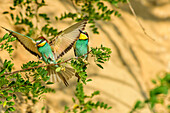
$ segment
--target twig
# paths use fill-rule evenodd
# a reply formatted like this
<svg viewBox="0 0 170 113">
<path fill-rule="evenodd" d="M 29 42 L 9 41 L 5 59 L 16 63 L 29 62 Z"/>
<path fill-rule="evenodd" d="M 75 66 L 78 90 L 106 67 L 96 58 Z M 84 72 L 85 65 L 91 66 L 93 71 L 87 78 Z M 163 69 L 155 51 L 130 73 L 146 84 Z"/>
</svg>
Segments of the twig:
<svg viewBox="0 0 170 113">
<path fill-rule="evenodd" d="M 71 0 L 71 2 L 76 11 L 78 12 L 78 9 L 77 8 L 74 4 L 73 0 Z"/>
<path fill-rule="evenodd" d="M 131 2 L 130 4 L 129 0 L 127 0 L 128 5 L 132 13 L 135 17 L 139 25 L 143 31 L 146 36 L 150 39 L 154 41 L 156 40 L 154 39 L 148 34 L 143 26 L 139 20 L 133 8 L 132 7 Z"/>
<path fill-rule="evenodd" d="M 71 60 L 73 58 L 69 58 L 71 59 L 68 59 L 62 62 L 55 64 L 51 64 L 41 65 L 33 67 L 28 68 L 15 71 L 11 72 L 7 72 L 1 75 L 1 76 L 5 75 L 9 75 L 14 74 L 20 72 L 26 71 L 27 70 L 34 69 L 42 67 L 52 66 L 62 64 L 67 62 Z M 87 53 L 77 58 L 80 58 L 90 53 L 92 50 Z"/>
</svg>

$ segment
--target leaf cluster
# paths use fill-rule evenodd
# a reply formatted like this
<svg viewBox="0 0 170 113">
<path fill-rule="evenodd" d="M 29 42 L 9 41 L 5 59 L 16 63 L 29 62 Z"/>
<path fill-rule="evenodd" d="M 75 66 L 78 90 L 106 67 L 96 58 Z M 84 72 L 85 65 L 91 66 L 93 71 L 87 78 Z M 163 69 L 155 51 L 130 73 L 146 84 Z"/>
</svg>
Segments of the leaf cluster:
<svg viewBox="0 0 170 113">
<path fill-rule="evenodd" d="M 74 104 L 75 105 L 71 108 L 67 106 L 65 106 L 65 108 L 64 113 L 68 113 L 72 112 L 77 113 L 86 113 L 92 111 L 94 109 L 96 109 L 101 108 L 106 109 L 108 110 L 112 108 L 113 107 L 108 106 L 108 104 L 103 103 L 105 102 L 97 101 L 97 102 L 93 100 L 94 97 L 100 94 L 100 92 L 99 91 L 95 91 L 89 96 L 85 94 L 83 87 L 83 83 L 77 83 L 75 94 L 75 97 L 77 98 L 72 98 L 72 100 Z"/>
<path fill-rule="evenodd" d="M 95 47 L 97 48 L 95 48 L 91 47 L 92 53 L 92 55 L 90 56 L 94 57 L 94 62 L 96 62 L 96 65 L 103 69 L 103 67 L 104 66 L 100 65 L 109 60 L 110 56 L 111 52 L 112 53 L 110 48 L 104 47 L 102 44 L 100 48 Z"/>
<path fill-rule="evenodd" d="M 158 77 L 158 78 L 157 82 L 156 80 L 152 80 L 152 82 L 156 85 L 155 88 L 151 89 L 149 93 L 150 95 L 149 99 L 144 101 L 142 101 L 138 100 L 131 111 L 131 113 L 135 112 L 137 110 L 144 108 L 146 104 L 149 104 L 151 110 L 154 110 L 155 106 L 155 105 L 160 104 L 161 104 L 168 110 L 170 110 L 170 106 L 165 104 L 165 99 L 167 99 L 169 90 L 170 90 L 170 73 L 166 73 L 165 72 L 164 77 L 160 78 L 162 77 Z"/>
<path fill-rule="evenodd" d="M 12 53 L 14 49 L 13 49 L 11 44 L 8 42 L 12 42 L 16 40 L 16 38 L 11 36 L 12 35 L 5 34 L 2 39 L 1 37 L 0 40 L 1 46 L 0 44 L 1 51 L 4 50 L 6 50 L 11 56 L 11 52 Z"/>
<path fill-rule="evenodd" d="M 48 38 L 49 36 L 55 37 L 58 33 L 57 29 L 53 27 L 50 26 L 51 21 L 47 14 L 39 12 L 39 9 L 46 6 L 45 0 L 39 0 L 41 1 L 35 0 L 13 0 L 13 6 L 11 6 L 9 7 L 10 11 L 4 11 L 3 14 L 9 14 L 11 18 L 15 25 L 24 25 L 28 26 L 27 31 L 25 27 L 22 27 L 22 30 L 25 31 L 27 36 L 36 35 L 37 31 L 42 30 L 40 31 L 41 35 L 46 35 Z M 73 5 L 77 12 L 66 12 L 62 13 L 60 17 L 55 16 L 56 21 L 61 20 L 68 18 L 71 18 L 72 20 L 79 21 L 84 19 L 88 19 L 90 24 L 91 24 L 90 27 L 94 33 L 98 34 L 99 33 L 95 24 L 95 21 L 98 20 L 102 20 L 107 21 L 111 19 L 111 15 L 113 14 L 116 16 L 120 17 L 121 15 L 118 11 L 114 9 L 109 7 L 109 5 L 111 6 L 115 6 L 117 8 L 119 3 L 123 2 L 123 3 L 127 1 L 125 0 L 79 0 L 70 0 L 73 4 Z M 43 28 L 39 28 L 39 23 L 41 19 L 42 22 L 42 19 L 45 20 L 45 24 L 41 27 Z M 17 10 L 17 9 L 21 9 L 20 10 L 18 13 Z M 106 2 L 109 4 L 108 6 L 107 4 L 106 6 Z M 17 13 L 15 16 L 14 12 L 15 14 L 17 11 Z M 36 23 L 33 21 L 36 20 Z"/>
<path fill-rule="evenodd" d="M 46 6 L 45 1 L 46 0 L 37 1 L 39 0 L 13 0 L 13 6 L 10 6 L 10 12 L 8 11 L 4 11 L 3 14 L 9 14 L 11 18 L 11 19 L 14 23 L 14 25 L 25 25 L 27 26 L 27 30 L 25 27 L 22 27 L 22 30 L 27 33 L 26 34 L 27 36 L 38 35 L 36 34 L 39 29 L 40 29 L 38 24 L 39 24 L 41 18 L 44 19 L 46 24 L 41 28 L 41 35 L 45 35 L 49 36 L 49 33 L 51 33 L 50 35 L 54 37 L 56 36 L 57 29 L 53 28 L 54 27 L 50 28 L 46 27 L 48 26 L 50 22 L 50 18 L 44 13 L 39 13 L 39 9 L 43 7 L 44 6 Z M 21 9 L 20 10 L 18 13 L 17 10 L 17 9 Z M 36 22 L 33 21 L 36 20 Z M 14 13 L 16 13 L 17 11 L 17 14 Z"/>
<path fill-rule="evenodd" d="M 61 17 L 57 17 L 56 15 L 56 20 L 60 19 L 61 20 L 68 18 L 72 18 L 70 19 L 78 21 L 85 19 L 88 19 L 90 24 L 91 24 L 90 27 L 92 29 L 93 33 L 99 34 L 97 33 L 99 33 L 95 24 L 95 20 L 102 20 L 107 21 L 111 19 L 111 15 L 114 14 L 114 15 L 119 17 L 122 15 L 119 12 L 112 8 L 107 7 L 109 6 L 105 3 L 106 1 L 108 4 L 112 6 L 112 5 L 117 7 L 118 5 L 118 3 L 122 2 L 126 2 L 126 0 L 104 0 L 104 3 L 103 1 L 103 0 L 77 0 L 71 0 L 73 4 L 73 5 L 77 12 L 76 13 L 70 12 L 66 13 L 66 12 L 63 14 L 61 14 Z"/>
</svg>

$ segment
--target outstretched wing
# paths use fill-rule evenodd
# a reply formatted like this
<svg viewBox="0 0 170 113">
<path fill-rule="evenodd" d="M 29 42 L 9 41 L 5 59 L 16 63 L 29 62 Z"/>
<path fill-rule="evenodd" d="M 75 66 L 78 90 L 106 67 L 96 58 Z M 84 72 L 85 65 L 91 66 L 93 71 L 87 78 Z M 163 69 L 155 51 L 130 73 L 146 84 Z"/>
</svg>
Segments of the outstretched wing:
<svg viewBox="0 0 170 113">
<path fill-rule="evenodd" d="M 51 47 L 54 53 L 56 59 L 60 58 L 61 57 L 70 50 L 78 38 L 80 34 L 80 31 L 78 30 L 84 30 L 85 26 L 87 22 L 87 20 L 83 20 L 83 21 L 77 23 L 71 26 L 63 31 L 54 39 L 50 42 Z"/>
<path fill-rule="evenodd" d="M 40 58 L 41 57 L 41 53 L 39 52 L 37 48 L 36 43 L 33 39 L 29 37 L 19 33 L 5 28 L 1 26 L 1 27 L 7 31 L 19 40 L 19 41 L 28 51 L 37 56 L 37 54 Z"/>
<path fill-rule="evenodd" d="M 74 54 L 77 58 L 76 47 L 76 41 L 73 46 L 74 52 Z"/>
</svg>

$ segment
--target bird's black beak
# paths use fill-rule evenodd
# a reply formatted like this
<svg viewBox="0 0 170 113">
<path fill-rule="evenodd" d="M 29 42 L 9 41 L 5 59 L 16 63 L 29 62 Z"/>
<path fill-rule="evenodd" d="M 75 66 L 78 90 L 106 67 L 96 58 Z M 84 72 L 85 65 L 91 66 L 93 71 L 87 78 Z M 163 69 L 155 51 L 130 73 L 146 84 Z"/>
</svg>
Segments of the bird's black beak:
<svg viewBox="0 0 170 113">
<path fill-rule="evenodd" d="M 84 32 L 79 29 L 80 33 L 82 33 Z"/>
<path fill-rule="evenodd" d="M 36 46 L 40 43 L 36 42 Z"/>
</svg>

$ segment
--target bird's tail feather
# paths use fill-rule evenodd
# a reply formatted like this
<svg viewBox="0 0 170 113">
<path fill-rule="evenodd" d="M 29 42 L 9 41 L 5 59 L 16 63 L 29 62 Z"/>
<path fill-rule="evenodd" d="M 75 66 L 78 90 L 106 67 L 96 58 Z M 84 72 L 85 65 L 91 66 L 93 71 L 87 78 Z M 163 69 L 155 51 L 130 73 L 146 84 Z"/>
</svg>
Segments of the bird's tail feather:
<svg viewBox="0 0 170 113">
<path fill-rule="evenodd" d="M 50 67 L 47 67 L 48 74 L 50 77 L 50 81 L 56 83 L 54 82 L 58 82 L 63 81 L 66 86 L 68 86 L 69 85 L 67 81 L 68 80 L 71 78 L 73 78 L 71 77 L 75 75 L 75 70 L 69 67 L 65 67 L 65 69 L 63 70 L 58 71 L 60 72 L 56 72 L 56 68 L 58 67 L 48 66 Z"/>
</svg>

